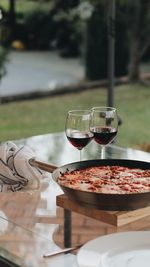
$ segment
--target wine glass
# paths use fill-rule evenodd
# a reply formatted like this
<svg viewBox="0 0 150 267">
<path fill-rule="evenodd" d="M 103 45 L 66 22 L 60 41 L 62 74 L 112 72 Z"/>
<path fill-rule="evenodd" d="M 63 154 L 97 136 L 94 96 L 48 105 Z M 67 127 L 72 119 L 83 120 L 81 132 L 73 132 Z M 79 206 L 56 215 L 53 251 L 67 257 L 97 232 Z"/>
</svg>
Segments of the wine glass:
<svg viewBox="0 0 150 267">
<path fill-rule="evenodd" d="M 66 120 L 65 130 L 67 138 L 72 145 L 77 148 L 80 152 L 80 162 L 81 160 L 81 150 L 91 141 L 93 137 L 93 134 L 90 130 L 91 111 L 92 110 L 72 110 L 68 112 Z"/>
<path fill-rule="evenodd" d="M 118 128 L 118 118 L 116 108 L 112 107 L 93 107 L 91 110 L 92 114 L 91 121 L 90 129 L 94 136 L 95 137 L 93 137 L 96 142 L 101 145 L 101 159 L 104 159 L 105 157 L 105 146 L 110 143 L 114 140 L 117 134 Z"/>
</svg>

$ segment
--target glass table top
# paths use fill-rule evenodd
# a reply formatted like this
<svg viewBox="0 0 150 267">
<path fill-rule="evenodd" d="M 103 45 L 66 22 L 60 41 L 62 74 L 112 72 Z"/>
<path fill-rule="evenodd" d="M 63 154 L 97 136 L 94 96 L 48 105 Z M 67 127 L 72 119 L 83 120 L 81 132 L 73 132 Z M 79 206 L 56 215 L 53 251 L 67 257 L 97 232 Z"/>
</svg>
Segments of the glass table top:
<svg viewBox="0 0 150 267">
<path fill-rule="evenodd" d="M 6 193 L 0 193 L 0 255 L 9 259 L 22 266 L 42 266 L 43 262 L 42 254 L 47 250 L 50 252 L 57 248 L 56 244 L 53 241 L 53 234 L 59 225 L 56 212 L 56 196 L 63 193 L 60 188 L 52 179 L 50 173 L 47 173 L 46 177 L 42 183 L 42 185 L 39 190 L 35 190 Z M 48 134 L 30 137 L 26 139 L 13 141 L 16 145 L 20 147 L 25 145 L 30 147 L 34 151 L 37 160 L 43 161 L 47 163 L 51 163 L 57 166 L 61 166 L 68 163 L 79 161 L 79 151 L 72 146 L 68 141 L 64 133 L 59 133 L 55 134 Z M 106 158 L 125 159 L 132 159 L 150 162 L 150 154 L 145 152 L 128 148 L 122 148 L 114 144 L 112 145 L 108 145 L 106 149 Z M 82 151 L 82 160 L 100 159 L 100 146 L 93 141 Z M 69 266 L 74 256 L 68 253 L 62 262 L 55 262 L 55 266 Z M 54 266 L 52 261 L 44 261 L 45 266 Z M 68 263 L 63 262 L 67 257 Z M 60 259 L 64 258 L 60 256 Z"/>
<path fill-rule="evenodd" d="M 1 198 L 3 199 L 0 203 L 0 208 L 6 215 L 10 220 L 18 224 L 27 228 L 32 229 L 35 222 L 52 223 L 56 215 L 56 196 L 63 193 L 60 188 L 53 180 L 50 173 L 46 173 L 46 177 L 41 183 L 41 188 L 37 190 L 23 191 L 25 192 L 19 191 L 15 193 L 1 193 Z M 77 161 L 79 161 L 79 151 L 70 144 L 67 139 L 64 133 L 59 133 L 55 134 L 48 134 L 30 137 L 26 139 L 14 141 L 17 146 L 20 147 L 25 145 L 31 148 L 35 154 L 37 160 L 44 161 L 42 162 L 50 163 L 59 167 L 65 164 Z M 106 146 L 106 158 L 119 159 L 131 159 L 145 161 L 150 161 L 150 154 L 142 151 L 136 150 L 129 148 L 122 148 L 114 144 Z M 91 160 L 100 158 L 100 147 L 93 140 L 87 147 L 83 149 L 82 154 L 82 160 Z"/>
<path fill-rule="evenodd" d="M 72 266 L 74 259 L 74 255 L 70 254 L 64 255 L 59 256 L 61 257 L 54 257 L 45 259 L 43 256 L 44 254 L 61 250 L 53 241 L 52 234 L 57 225 L 41 225 L 37 232 L 31 231 L 19 226 L 12 222 L 6 220 L 0 217 L 0 266 L 7 267 L 34 267 L 43 266 L 47 267 L 52 266 L 64 266 L 68 267 Z M 45 232 L 45 236 L 47 235 L 47 238 L 40 233 L 40 228 L 43 228 Z M 5 266 L 2 260 L 5 260 Z M 1 213 L 0 216 L 4 216 Z"/>
<path fill-rule="evenodd" d="M 79 151 L 70 144 L 67 139 L 64 132 L 60 133 L 35 136 L 22 140 L 16 140 L 15 142 L 18 146 L 26 145 L 32 148 L 38 158 L 43 161 L 52 163 L 56 165 L 56 166 L 60 166 L 75 161 L 79 161 Z M 142 151 L 129 148 L 124 148 L 120 147 L 115 144 L 106 146 L 106 158 L 117 158 L 137 160 L 150 161 L 150 153 Z M 93 141 L 82 150 L 82 160 L 100 159 L 100 146 Z"/>
</svg>

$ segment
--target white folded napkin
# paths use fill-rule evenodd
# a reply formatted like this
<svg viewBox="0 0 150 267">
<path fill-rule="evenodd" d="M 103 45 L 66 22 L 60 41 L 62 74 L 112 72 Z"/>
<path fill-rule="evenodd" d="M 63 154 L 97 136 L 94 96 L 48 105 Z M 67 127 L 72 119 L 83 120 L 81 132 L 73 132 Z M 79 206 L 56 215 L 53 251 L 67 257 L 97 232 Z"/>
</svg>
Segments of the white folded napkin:
<svg viewBox="0 0 150 267">
<path fill-rule="evenodd" d="M 17 191 L 25 188 L 26 189 L 38 189 L 40 186 L 40 180 L 44 178 L 45 177 L 45 173 L 39 169 L 35 167 L 32 167 L 29 163 L 29 159 L 35 157 L 34 153 L 33 152 L 30 147 L 24 146 L 20 148 L 19 148 L 12 142 L 8 142 L 1 145 L 0 146 L 0 192 L 11 191 Z"/>
</svg>

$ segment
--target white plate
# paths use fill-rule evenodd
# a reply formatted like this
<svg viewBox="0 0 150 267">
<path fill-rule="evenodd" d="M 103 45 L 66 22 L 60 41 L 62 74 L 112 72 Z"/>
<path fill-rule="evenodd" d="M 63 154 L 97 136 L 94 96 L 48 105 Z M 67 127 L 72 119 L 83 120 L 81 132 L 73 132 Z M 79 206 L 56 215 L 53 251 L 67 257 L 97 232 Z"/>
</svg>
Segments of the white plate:
<svg viewBox="0 0 150 267">
<path fill-rule="evenodd" d="M 99 237 L 86 243 L 78 252 L 77 257 L 77 262 L 79 267 L 150 267 L 150 231 L 130 231 L 132 232 L 116 233 Z"/>
</svg>

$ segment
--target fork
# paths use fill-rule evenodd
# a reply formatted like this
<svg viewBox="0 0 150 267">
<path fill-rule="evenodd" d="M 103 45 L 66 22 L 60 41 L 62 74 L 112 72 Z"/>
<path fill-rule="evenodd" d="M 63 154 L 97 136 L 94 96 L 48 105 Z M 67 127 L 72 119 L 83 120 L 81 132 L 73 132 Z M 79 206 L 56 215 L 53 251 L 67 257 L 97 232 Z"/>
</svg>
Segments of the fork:
<svg viewBox="0 0 150 267">
<path fill-rule="evenodd" d="M 58 255 L 65 253 L 67 253 L 75 250 L 80 248 L 83 244 L 78 245 L 76 246 L 63 249 L 59 250 L 61 251 L 57 251 L 50 253 L 44 254 L 43 257 L 46 258 L 52 257 Z"/>
</svg>

